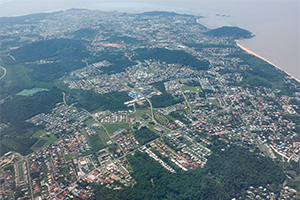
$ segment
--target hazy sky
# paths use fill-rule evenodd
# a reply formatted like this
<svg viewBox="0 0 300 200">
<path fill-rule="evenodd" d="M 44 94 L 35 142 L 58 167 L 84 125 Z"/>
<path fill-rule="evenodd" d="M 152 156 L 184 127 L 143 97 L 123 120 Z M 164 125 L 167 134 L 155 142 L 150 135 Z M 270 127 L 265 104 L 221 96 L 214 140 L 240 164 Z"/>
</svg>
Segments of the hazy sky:
<svg viewBox="0 0 300 200">
<path fill-rule="evenodd" d="M 255 52 L 268 59 L 287 71 L 300 78 L 300 0 L 282 0 L 278 1 L 274 0 L 140 0 L 136 1 L 132 0 L 0 0 L 0 16 L 15 16 L 40 12 L 46 12 L 62 10 L 73 8 L 84 8 L 104 10 L 114 10 L 132 12 L 140 12 L 154 10 L 158 10 L 173 11 L 181 13 L 189 13 L 201 15 L 207 17 L 201 21 L 205 25 L 210 28 L 214 28 L 225 25 L 238 26 L 252 31 L 256 36 L 254 39 L 248 40 L 243 43 L 246 47 Z M 217 12 L 219 14 L 230 15 L 230 17 L 216 17 Z"/>
</svg>

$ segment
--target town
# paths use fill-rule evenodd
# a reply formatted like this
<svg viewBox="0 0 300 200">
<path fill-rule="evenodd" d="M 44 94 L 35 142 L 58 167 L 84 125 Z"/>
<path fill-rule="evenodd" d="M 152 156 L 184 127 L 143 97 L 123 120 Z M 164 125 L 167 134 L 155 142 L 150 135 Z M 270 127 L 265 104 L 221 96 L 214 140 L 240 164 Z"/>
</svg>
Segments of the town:
<svg viewBox="0 0 300 200">
<path fill-rule="evenodd" d="M 255 86 L 242 82 L 246 79 L 240 71 L 253 69 L 240 57 L 234 55 L 242 50 L 230 43 L 232 38 L 205 35 L 206 28 L 197 22 L 197 17 L 177 15 L 165 18 L 156 16 L 126 15 L 116 12 L 106 12 L 82 10 L 68 10 L 46 18 L 33 28 L 28 24 L 16 25 L 13 29 L 5 26 L 0 28 L 0 35 L 28 34 L 39 35 L 49 38 L 67 38 L 66 33 L 84 28 L 110 27 L 121 36 L 121 40 L 111 41 L 105 30 L 101 32 L 87 44 L 87 50 L 95 54 L 106 51 L 121 52 L 124 57 L 134 63 L 115 73 L 105 73 L 113 64 L 107 59 L 89 63 L 85 66 L 67 73 L 59 79 L 61 85 L 75 91 L 90 90 L 99 94 L 105 94 L 113 92 L 126 92 L 131 100 L 123 102 L 127 109 L 113 110 L 97 110 L 90 112 L 73 103 L 69 105 L 64 98 L 48 113 L 41 113 L 25 120 L 29 123 L 42 128 L 32 136 L 38 140 L 31 148 L 33 153 L 23 156 L 16 152 L 9 152 L 0 158 L 0 199 L 72 199 L 76 196 L 85 200 L 95 194 L 89 184 L 96 184 L 114 190 L 121 190 L 126 187 L 132 187 L 137 183 L 132 175 L 133 171 L 127 157 L 138 152 L 143 152 L 170 173 L 175 173 L 204 168 L 213 152 L 210 148 L 216 138 L 229 147 L 235 145 L 242 147 L 262 157 L 269 157 L 275 162 L 300 162 L 300 119 L 300 84 L 286 75 L 282 81 L 289 86 L 290 93 L 283 93 L 280 89 L 259 85 Z M 161 48 L 171 51 L 179 51 L 195 57 L 196 61 L 207 62 L 209 69 L 202 69 L 175 61 L 171 62 L 156 58 L 135 60 L 136 48 L 154 49 Z M 250 199 L 276 199 L 276 195 L 263 186 L 256 188 L 250 185 L 246 192 Z M 282 189 L 281 196 L 287 199 L 293 196 L 299 198 L 299 191 L 287 185 Z M 166 106 L 157 106 L 159 96 L 172 103 Z M 47 59 L 34 62 L 42 65 L 48 62 L 60 62 L 55 60 Z M 122 41 L 127 37 L 133 38 L 131 42 Z M 33 41 L 40 40 L 34 37 Z M 188 40 L 192 42 L 181 43 Z"/>
</svg>

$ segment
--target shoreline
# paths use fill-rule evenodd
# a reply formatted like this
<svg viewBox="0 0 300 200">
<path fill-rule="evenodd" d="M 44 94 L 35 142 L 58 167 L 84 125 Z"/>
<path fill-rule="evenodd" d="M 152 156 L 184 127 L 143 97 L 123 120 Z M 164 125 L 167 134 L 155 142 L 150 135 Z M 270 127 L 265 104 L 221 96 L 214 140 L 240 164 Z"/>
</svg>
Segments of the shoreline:
<svg viewBox="0 0 300 200">
<path fill-rule="evenodd" d="M 243 50 L 247 52 L 247 53 L 255 56 L 256 57 L 261 59 L 275 67 L 277 69 L 282 71 L 295 80 L 300 83 L 300 80 L 295 77 L 286 71 L 282 69 L 273 63 L 259 55 L 248 49 L 244 47 L 237 42 L 240 40 L 235 40 L 236 43 L 238 47 L 239 47 Z"/>
</svg>

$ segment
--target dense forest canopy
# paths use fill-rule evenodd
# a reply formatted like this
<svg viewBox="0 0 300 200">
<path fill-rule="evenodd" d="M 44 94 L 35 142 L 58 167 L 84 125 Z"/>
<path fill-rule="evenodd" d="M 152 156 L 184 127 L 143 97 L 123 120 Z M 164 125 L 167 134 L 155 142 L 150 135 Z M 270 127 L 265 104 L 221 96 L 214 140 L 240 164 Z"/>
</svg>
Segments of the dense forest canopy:
<svg viewBox="0 0 300 200">
<path fill-rule="evenodd" d="M 265 186 L 270 184 L 273 191 L 278 193 L 278 184 L 283 182 L 285 176 L 280 167 L 267 158 L 256 155 L 241 147 L 226 147 L 221 144 L 214 148 L 214 154 L 210 156 L 207 165 L 202 169 L 190 170 L 186 172 L 179 170 L 175 173 L 171 173 L 165 169 L 146 154 L 138 151 L 132 156 L 127 156 L 134 171 L 133 176 L 138 183 L 132 188 L 125 188 L 119 191 L 112 191 L 97 185 L 94 186 L 96 195 L 90 199 L 181 199 L 229 199 L 235 197 L 237 193 L 247 189 L 251 186 Z M 219 149 L 223 147 L 227 149 L 224 152 Z"/>
<path fill-rule="evenodd" d="M 60 59 L 64 59 L 70 57 L 75 58 L 78 60 L 80 60 L 84 58 L 89 55 L 85 50 L 84 41 L 80 40 L 68 39 L 52 39 L 50 40 L 44 40 L 36 42 L 31 43 L 23 46 L 17 49 L 12 51 L 11 54 L 13 55 L 17 62 L 33 62 L 38 61 L 44 59 L 55 58 L 59 60 Z"/>
</svg>

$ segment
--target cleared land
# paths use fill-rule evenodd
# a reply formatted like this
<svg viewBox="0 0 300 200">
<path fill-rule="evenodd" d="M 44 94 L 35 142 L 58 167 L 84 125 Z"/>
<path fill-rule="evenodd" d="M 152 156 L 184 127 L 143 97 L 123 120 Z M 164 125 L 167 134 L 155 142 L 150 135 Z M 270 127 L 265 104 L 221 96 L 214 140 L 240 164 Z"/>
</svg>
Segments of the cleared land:
<svg viewBox="0 0 300 200">
<path fill-rule="evenodd" d="M 184 92 L 188 90 L 192 92 L 201 92 L 202 91 L 200 87 L 196 86 L 197 87 L 182 86 L 184 87 L 181 87 L 182 91 Z"/>
<path fill-rule="evenodd" d="M 36 149 L 37 148 L 38 149 L 43 147 L 47 142 L 47 140 L 43 139 L 41 139 L 35 143 L 32 148 Z"/>
<path fill-rule="evenodd" d="M 138 109 L 140 110 L 136 110 L 135 115 L 138 119 L 139 118 L 144 115 L 147 114 L 151 115 L 149 114 L 152 112 L 148 109 Z"/>
<path fill-rule="evenodd" d="M 129 129 L 129 125 L 126 123 L 119 123 L 117 124 L 104 124 L 104 126 L 107 130 L 109 134 L 111 134 L 115 132 L 116 131 L 121 128 L 125 129 Z"/>
<path fill-rule="evenodd" d="M 101 139 L 100 138 L 98 134 L 95 134 L 89 137 L 88 138 L 89 141 L 93 150 L 95 151 L 99 151 L 101 149 L 105 147 L 105 145 Z"/>
<path fill-rule="evenodd" d="M 47 132 L 46 130 L 40 130 L 38 131 L 32 135 L 32 137 L 37 138 L 41 137 L 41 136 Z"/>
<path fill-rule="evenodd" d="M 111 139 L 109 137 L 103 128 L 101 127 L 102 128 L 97 128 L 96 131 L 100 138 L 103 143 L 105 143 Z"/>
<path fill-rule="evenodd" d="M 91 118 L 87 120 L 83 123 L 87 125 L 94 123 L 92 122 L 95 122 L 94 118 Z"/>
</svg>

